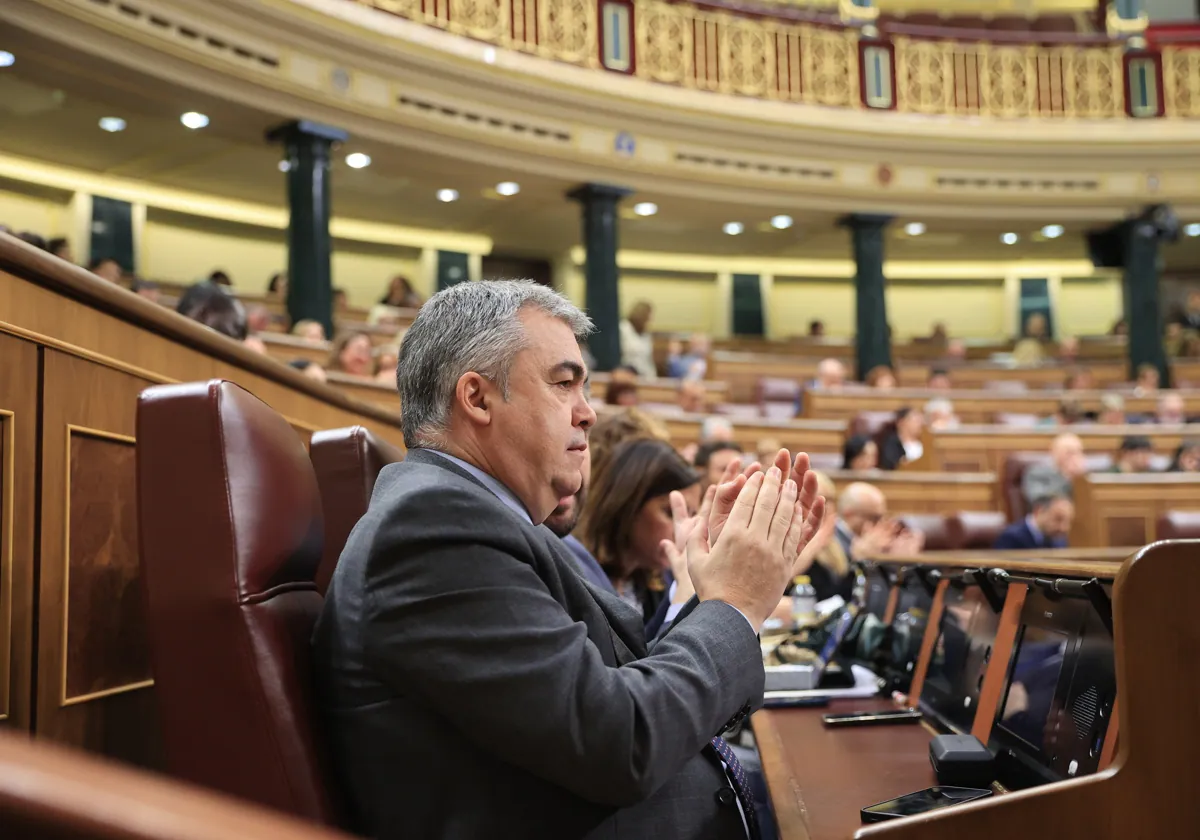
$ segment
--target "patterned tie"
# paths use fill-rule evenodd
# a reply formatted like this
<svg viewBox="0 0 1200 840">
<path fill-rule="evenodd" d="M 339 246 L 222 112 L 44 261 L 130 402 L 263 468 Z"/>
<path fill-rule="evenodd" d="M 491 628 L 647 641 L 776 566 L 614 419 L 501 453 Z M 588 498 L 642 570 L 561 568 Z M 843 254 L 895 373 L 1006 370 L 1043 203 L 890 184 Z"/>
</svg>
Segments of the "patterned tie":
<svg viewBox="0 0 1200 840">
<path fill-rule="evenodd" d="M 734 791 L 741 805 L 748 830 L 749 840 L 759 840 L 760 835 L 753 798 L 743 769 L 735 754 L 727 742 L 719 736 L 712 739 L 711 744 L 726 767 Z"/>
</svg>

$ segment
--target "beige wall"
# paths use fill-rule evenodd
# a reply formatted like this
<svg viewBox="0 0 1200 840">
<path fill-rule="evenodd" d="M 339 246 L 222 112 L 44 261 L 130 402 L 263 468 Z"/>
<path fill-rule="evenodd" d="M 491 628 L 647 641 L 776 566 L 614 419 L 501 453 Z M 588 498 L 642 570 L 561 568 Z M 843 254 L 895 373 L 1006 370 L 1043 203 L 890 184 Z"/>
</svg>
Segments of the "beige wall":
<svg viewBox="0 0 1200 840">
<path fill-rule="evenodd" d="M 775 339 L 807 334 L 810 320 L 817 319 L 824 321 L 827 336 L 851 336 L 854 331 L 855 308 L 853 282 L 845 279 L 827 280 L 791 278 L 776 276 L 768 299 L 764 300 L 769 337 Z"/>
<path fill-rule="evenodd" d="M 1122 317 L 1123 309 L 1122 280 L 1118 277 L 1105 278 L 1063 278 L 1056 307 L 1059 336 L 1073 335 L 1107 334 L 1114 323 Z"/>
<path fill-rule="evenodd" d="M 61 236 L 69 236 L 70 219 L 68 206 L 69 196 L 62 197 L 39 194 L 35 187 L 31 192 L 11 190 L 7 181 L 4 187 L 0 187 L 0 223 L 7 226 L 17 233 L 29 231 L 48 239 Z"/>
<path fill-rule="evenodd" d="M 895 340 L 905 340 L 915 336 L 929 336 L 935 322 L 944 322 L 952 335 L 965 338 L 994 338 L 1002 335 L 1004 327 L 1004 287 L 1002 279 L 972 283 L 948 281 L 908 282 L 889 281 L 886 294 L 888 314 Z"/>
<path fill-rule="evenodd" d="M 624 315 L 637 301 L 647 300 L 653 307 L 652 330 L 689 332 L 696 331 L 711 333 L 716 329 L 718 308 L 716 275 L 693 275 L 657 276 L 628 271 L 622 271 L 619 287 L 620 312 Z"/>
</svg>

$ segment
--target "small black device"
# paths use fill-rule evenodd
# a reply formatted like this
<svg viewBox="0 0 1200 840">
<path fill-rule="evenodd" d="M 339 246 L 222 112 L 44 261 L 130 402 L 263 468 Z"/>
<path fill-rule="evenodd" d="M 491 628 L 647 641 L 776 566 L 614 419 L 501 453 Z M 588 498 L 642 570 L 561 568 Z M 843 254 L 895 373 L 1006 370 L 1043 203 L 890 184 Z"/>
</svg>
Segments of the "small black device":
<svg viewBox="0 0 1200 840">
<path fill-rule="evenodd" d="M 824 695 L 791 697 L 785 696 L 768 696 L 764 697 L 763 707 L 767 709 L 800 708 L 820 708 L 827 707 L 830 701 L 828 696 Z"/>
<path fill-rule="evenodd" d="M 945 734 L 932 738 L 929 749 L 930 759 L 939 784 L 972 788 L 988 788 L 996 777 L 995 759 L 988 747 L 972 734 Z"/>
<path fill-rule="evenodd" d="M 992 796 L 992 790 L 941 786 L 936 786 L 861 809 L 861 818 L 863 823 L 873 823 L 931 812 Z"/>
<path fill-rule="evenodd" d="M 822 719 L 826 726 L 854 726 L 891 725 L 917 723 L 922 719 L 922 713 L 918 710 L 909 708 L 905 709 L 870 711 L 862 711 L 823 715 Z"/>
</svg>

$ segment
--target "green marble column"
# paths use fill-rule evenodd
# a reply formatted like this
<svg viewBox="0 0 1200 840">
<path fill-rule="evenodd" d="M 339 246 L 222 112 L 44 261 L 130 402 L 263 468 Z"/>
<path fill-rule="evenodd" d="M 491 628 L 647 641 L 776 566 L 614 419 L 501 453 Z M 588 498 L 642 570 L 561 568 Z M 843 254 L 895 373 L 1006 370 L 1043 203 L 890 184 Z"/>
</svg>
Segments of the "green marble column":
<svg viewBox="0 0 1200 840">
<path fill-rule="evenodd" d="M 287 307 L 292 324 L 306 318 L 323 323 L 328 336 L 333 336 L 331 262 L 332 247 L 329 224 L 331 214 L 330 159 L 332 144 L 347 140 L 347 133 L 336 128 L 302 120 L 282 124 L 266 133 L 268 141 L 284 144 L 288 162 L 287 187 L 290 216 L 288 235 L 288 269 L 289 277 Z"/>
<path fill-rule="evenodd" d="M 114 259 L 126 273 L 136 272 L 132 210 L 130 202 L 99 196 L 93 196 L 92 203 L 90 254 L 82 255 L 86 264 L 91 261 L 103 259 Z"/>
<path fill-rule="evenodd" d="M 1128 331 L 1129 377 L 1135 380 L 1137 368 L 1144 364 L 1153 364 L 1158 368 L 1162 387 L 1168 386 L 1170 373 L 1165 354 L 1159 292 L 1159 257 L 1160 241 L 1157 227 L 1146 217 L 1128 221 L 1121 225 L 1124 242 L 1124 291 L 1125 313 Z"/>
<path fill-rule="evenodd" d="M 629 189 L 601 184 L 585 184 L 569 192 L 566 196 L 582 205 L 582 236 L 586 254 L 585 276 L 586 280 L 586 309 L 597 329 L 588 340 L 588 346 L 596 361 L 596 370 L 610 371 L 620 363 L 621 353 L 619 327 L 620 318 L 618 286 L 619 274 L 617 262 L 619 220 L 617 210 L 620 200 L 631 193 Z"/>
<path fill-rule="evenodd" d="M 436 287 L 438 291 L 469 280 L 469 255 L 465 253 L 446 251 L 437 251 L 437 279 Z"/>
<path fill-rule="evenodd" d="M 883 215 L 853 214 L 843 218 L 839 224 L 851 230 L 853 251 L 856 268 L 855 286 L 856 290 L 856 376 L 861 380 L 875 366 L 892 364 L 885 295 L 886 282 L 883 271 L 885 238 L 886 228 L 893 217 Z"/>
<path fill-rule="evenodd" d="M 732 279 L 732 331 L 735 336 L 747 336 L 762 337 L 765 332 L 761 279 L 758 274 L 733 274 Z"/>
</svg>

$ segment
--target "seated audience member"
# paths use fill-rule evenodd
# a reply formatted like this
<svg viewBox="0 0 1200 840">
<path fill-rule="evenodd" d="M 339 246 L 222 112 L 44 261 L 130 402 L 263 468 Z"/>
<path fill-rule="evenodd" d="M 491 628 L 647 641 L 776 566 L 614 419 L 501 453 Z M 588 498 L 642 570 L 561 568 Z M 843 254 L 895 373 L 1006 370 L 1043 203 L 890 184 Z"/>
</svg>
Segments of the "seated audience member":
<svg viewBox="0 0 1200 840">
<path fill-rule="evenodd" d="M 265 343 L 262 339 L 255 335 L 248 335 L 243 341 L 244 345 L 255 352 L 265 355 L 270 354 Z"/>
<path fill-rule="evenodd" d="M 1101 408 L 1097 415 L 1097 423 L 1104 425 L 1125 425 L 1128 421 L 1125 410 L 1125 401 L 1121 395 L 1113 393 L 1106 393 L 1101 396 Z"/>
<path fill-rule="evenodd" d="M 307 359 L 294 359 L 287 364 L 292 367 L 302 372 L 306 376 L 320 382 L 327 382 L 325 370 L 319 364 Z"/>
<path fill-rule="evenodd" d="M 379 302 L 380 305 L 399 308 L 421 308 L 423 301 L 413 288 L 408 278 L 401 275 L 396 275 L 390 280 L 388 289 Z"/>
<path fill-rule="evenodd" d="M 868 435 L 854 435 L 847 439 L 843 448 L 843 469 L 860 471 L 877 469 L 878 465 L 878 447 L 874 440 Z"/>
<path fill-rule="evenodd" d="M 399 347 L 395 345 L 386 345 L 379 348 L 376 354 L 376 362 L 377 372 L 374 379 L 378 382 L 394 386 L 399 355 Z"/>
<path fill-rule="evenodd" d="M 1065 366 L 1077 363 L 1080 348 L 1079 339 L 1073 336 L 1068 336 L 1061 339 L 1058 344 L 1057 361 Z"/>
<path fill-rule="evenodd" d="M 48 251 L 48 244 L 46 240 L 38 234 L 28 231 L 17 234 L 17 238 L 38 249 L 44 251 Z"/>
<path fill-rule="evenodd" d="M 610 382 L 605 395 L 605 404 L 626 407 L 632 407 L 637 405 L 639 400 L 638 387 L 635 383 L 623 382 Z"/>
<path fill-rule="evenodd" d="M 892 369 L 885 365 L 878 365 L 870 370 L 866 375 L 864 381 L 867 386 L 879 390 L 892 390 L 896 388 L 897 382 L 895 375 Z"/>
<path fill-rule="evenodd" d="M 351 331 L 340 334 L 335 341 L 328 360 L 325 366 L 328 371 L 335 371 L 361 377 L 371 377 L 375 374 L 371 338 L 367 333 Z"/>
<path fill-rule="evenodd" d="M 583 391 L 586 373 L 574 339 L 591 327 L 585 315 L 553 291 L 527 282 L 460 283 L 430 298 L 405 339 L 398 374 L 407 457 L 381 471 L 369 508 L 339 558 L 312 641 L 316 700 L 353 831 L 383 840 L 411 837 L 678 837 L 732 840 L 758 836 L 756 810 L 738 759 L 714 734 L 761 703 L 764 679 L 757 631 L 772 612 L 822 518 L 822 504 L 802 455 L 795 461 L 802 479 L 783 482 L 779 467 L 721 485 L 704 528 L 667 538 L 684 544 L 695 595 L 651 647 L 634 611 L 583 582 L 565 546 L 540 524 L 582 486 L 588 430 L 596 418 Z"/>
<path fill-rule="evenodd" d="M 249 335 L 245 310 L 241 303 L 219 286 L 206 281 L 191 285 L 181 297 L 177 305 L 177 312 L 237 341 L 245 341 Z"/>
<path fill-rule="evenodd" d="M 1039 421 L 1038 426 L 1069 426 L 1083 422 L 1086 418 L 1086 414 L 1079 400 L 1072 398 L 1063 398 L 1059 402 L 1054 414 Z"/>
<path fill-rule="evenodd" d="M 623 364 L 614 368 L 610 375 L 610 382 L 625 382 L 637 384 L 638 380 L 638 373 L 636 369 L 628 365 Z"/>
<path fill-rule="evenodd" d="M 99 277 L 112 283 L 119 284 L 122 282 L 124 272 L 121 266 L 114 258 L 109 257 L 95 258 L 89 263 L 88 268 L 92 273 Z"/>
<path fill-rule="evenodd" d="M 844 364 L 836 359 L 828 358 L 821 361 L 817 367 L 816 378 L 813 382 L 814 386 L 826 390 L 835 391 L 839 390 L 844 386 L 846 379 L 846 369 Z"/>
<path fill-rule="evenodd" d="M 888 517 L 886 498 L 878 488 L 868 483 L 854 481 L 843 490 L 837 501 L 838 516 L 834 535 L 851 562 L 859 562 L 881 554 L 909 555 L 919 553 L 924 545 L 924 536 L 920 532 L 907 530 L 899 521 Z"/>
<path fill-rule="evenodd" d="M 657 374 L 653 353 L 653 343 L 652 336 L 648 329 L 653 310 L 651 304 L 645 301 L 639 301 L 633 305 L 626 318 L 621 321 L 619 325 L 622 364 L 632 367 L 640 377 L 654 378 Z"/>
<path fill-rule="evenodd" d="M 822 542 L 823 546 L 813 558 L 813 562 L 806 568 L 797 570 L 798 575 L 808 575 L 816 593 L 817 601 L 823 601 L 838 595 L 849 603 L 854 588 L 856 573 L 852 567 L 845 545 L 835 537 L 838 521 L 836 500 L 837 496 L 836 485 L 825 473 L 813 471 L 817 477 L 817 492 L 826 499 L 826 510 L 820 534 L 813 539 Z"/>
<path fill-rule="evenodd" d="M 934 323 L 932 327 L 931 332 L 927 339 L 928 342 L 937 345 L 945 345 L 949 339 L 947 328 L 945 323 L 939 321 Z"/>
<path fill-rule="evenodd" d="M 270 311 L 266 307 L 259 305 L 255 305 L 247 308 L 247 321 L 249 332 L 255 334 L 267 331 L 271 324 L 272 319 Z"/>
<path fill-rule="evenodd" d="M 46 245 L 46 250 L 53 255 L 70 263 L 74 263 L 74 256 L 69 242 L 66 238 L 58 237 L 49 240 Z"/>
<path fill-rule="evenodd" d="M 700 504 L 699 475 L 665 441 L 635 440 L 623 444 L 613 452 L 603 471 L 594 475 L 575 530 L 576 535 L 606 572 L 619 598 L 641 611 L 643 622 L 649 621 L 666 595 L 664 573 L 669 567 L 668 559 L 661 546 L 662 540 L 673 540 L 673 523 L 669 496 L 672 491 L 683 492 L 690 516 L 694 516 Z"/>
<path fill-rule="evenodd" d="M 591 583 L 614 595 L 618 594 L 604 569 L 590 552 L 573 533 L 579 521 L 587 496 L 587 490 L 590 482 L 591 464 L 591 457 L 585 457 L 582 471 L 580 488 L 574 495 L 563 501 L 553 510 L 544 523 L 549 530 L 562 540 L 564 544 L 571 552 L 577 563 L 579 573 Z"/>
<path fill-rule="evenodd" d="M 755 450 L 756 462 L 765 469 L 769 467 L 778 453 L 783 448 L 779 440 L 775 438 L 762 438 L 756 441 Z"/>
<path fill-rule="evenodd" d="M 919 460 L 924 453 L 921 438 L 925 423 L 925 418 L 922 410 L 904 407 L 896 411 L 894 427 L 881 441 L 879 449 L 879 468 L 886 470 L 896 470 L 901 464 Z"/>
<path fill-rule="evenodd" d="M 326 341 L 324 326 L 318 321 L 310 319 L 302 319 L 292 326 L 291 334 L 310 342 L 318 343 Z"/>
<path fill-rule="evenodd" d="M 1063 492 L 1039 497 L 1032 502 L 1032 510 L 1023 520 L 1009 525 L 1000 534 L 992 546 L 998 550 L 1020 550 L 1065 548 L 1075 512 L 1070 496 Z"/>
<path fill-rule="evenodd" d="M 1158 369 L 1154 364 L 1145 363 L 1138 366 L 1136 375 L 1135 386 L 1135 391 L 1139 393 L 1153 393 L 1159 388 L 1160 382 L 1160 374 Z"/>
<path fill-rule="evenodd" d="M 233 286 L 232 280 L 229 274 L 223 270 L 214 270 L 207 279 L 207 282 L 220 286 L 229 287 Z"/>
<path fill-rule="evenodd" d="M 1200 290 L 1193 289 L 1187 294 L 1185 303 L 1176 318 L 1176 322 L 1185 330 L 1200 331 Z"/>
<path fill-rule="evenodd" d="M 719 416 L 707 416 L 701 424 L 701 443 L 716 441 L 731 441 L 734 437 L 734 428 L 732 424 L 727 418 Z"/>
<path fill-rule="evenodd" d="M 1170 322 L 1165 325 L 1163 340 L 1163 346 L 1165 354 L 1169 358 L 1180 355 L 1183 349 L 1185 338 L 1185 333 L 1181 325 L 1177 322 Z"/>
<path fill-rule="evenodd" d="M 624 442 L 640 439 L 654 439 L 669 442 L 670 438 L 667 428 L 655 417 L 637 408 L 625 408 L 599 418 L 589 435 L 589 446 L 590 464 L 592 472 L 603 470 L 612 452 Z"/>
<path fill-rule="evenodd" d="M 141 279 L 134 279 L 132 286 L 132 291 L 136 294 L 156 304 L 160 303 L 160 289 L 158 284 L 153 281 Z"/>
<path fill-rule="evenodd" d="M 1190 439 L 1182 442 L 1174 454 L 1169 470 L 1173 472 L 1200 472 L 1200 440 Z"/>
<path fill-rule="evenodd" d="M 1128 336 L 1128 324 L 1125 318 L 1123 317 L 1114 322 L 1114 323 L 1110 330 L 1110 336 Z"/>
<path fill-rule="evenodd" d="M 951 366 L 961 364 L 967 360 L 967 348 L 965 343 L 962 339 L 952 338 L 947 342 L 943 361 L 946 365 Z"/>
<path fill-rule="evenodd" d="M 707 360 L 711 345 L 709 338 L 705 333 L 693 333 L 688 340 L 688 353 L 677 352 L 668 356 L 666 369 L 668 377 L 704 380 L 707 370 Z"/>
<path fill-rule="evenodd" d="M 1047 339 L 1047 324 L 1045 316 L 1040 313 L 1034 313 L 1028 317 L 1025 323 L 1023 336 L 1015 345 L 1012 352 L 1012 358 L 1015 364 L 1022 366 L 1034 366 L 1043 362 L 1046 355 L 1044 344 Z"/>
<path fill-rule="evenodd" d="M 1082 367 L 1077 367 L 1071 369 L 1064 381 L 1064 390 L 1070 391 L 1079 390 L 1093 390 L 1095 387 L 1094 377 L 1090 369 Z"/>
<path fill-rule="evenodd" d="M 1153 449 L 1152 443 L 1148 437 L 1137 435 L 1130 435 L 1123 439 L 1114 458 L 1114 463 L 1107 471 L 1117 473 L 1127 474 L 1140 473 L 1150 471 Z"/>
<path fill-rule="evenodd" d="M 699 445 L 692 462 L 701 475 L 701 484 L 700 491 L 701 497 L 706 492 L 709 486 L 718 483 L 730 463 L 741 456 L 743 450 L 737 443 L 730 441 L 713 441 Z"/>
<path fill-rule="evenodd" d="M 287 272 L 277 272 L 271 276 L 268 284 L 267 291 L 268 297 L 278 300 L 287 301 L 289 279 Z"/>
<path fill-rule="evenodd" d="M 348 308 L 348 300 L 344 289 L 334 287 L 332 291 L 332 307 L 334 312 L 342 312 Z"/>
<path fill-rule="evenodd" d="M 1177 393 L 1168 393 L 1161 396 L 1157 402 L 1157 408 L 1155 417 L 1156 423 L 1167 425 L 1187 424 L 1188 420 L 1185 409 L 1185 404 L 1183 396 Z"/>
<path fill-rule="evenodd" d="M 924 414 L 930 428 L 935 431 L 939 431 L 958 428 L 961 424 L 955 412 L 951 400 L 938 398 L 927 402 L 924 409 Z"/>
<path fill-rule="evenodd" d="M 1050 461 L 1030 465 L 1024 472 L 1022 479 L 1022 494 L 1027 502 L 1031 503 L 1036 499 L 1070 494 L 1073 480 L 1087 471 L 1082 440 L 1075 434 L 1065 433 L 1055 437 L 1049 449 Z"/>
<path fill-rule="evenodd" d="M 825 326 L 823 320 L 815 319 L 810 321 L 808 329 L 808 337 L 821 338 L 825 336 Z"/>
<path fill-rule="evenodd" d="M 702 381 L 686 380 L 681 382 L 677 392 L 676 401 L 679 408 L 686 413 L 702 414 L 707 412 L 707 405 L 706 401 L 707 391 Z"/>
<path fill-rule="evenodd" d="M 926 389 L 938 391 L 950 391 L 953 387 L 949 374 L 945 369 L 937 368 L 933 368 L 930 372 L 926 385 Z"/>
</svg>

